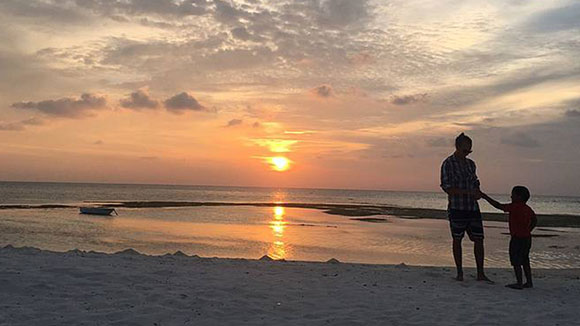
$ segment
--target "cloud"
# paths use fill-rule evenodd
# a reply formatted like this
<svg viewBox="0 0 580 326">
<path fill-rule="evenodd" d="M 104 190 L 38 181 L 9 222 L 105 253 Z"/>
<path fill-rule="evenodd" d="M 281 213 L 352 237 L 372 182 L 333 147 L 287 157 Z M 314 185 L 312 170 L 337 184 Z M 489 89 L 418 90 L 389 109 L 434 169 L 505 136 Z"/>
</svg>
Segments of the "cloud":
<svg viewBox="0 0 580 326">
<path fill-rule="evenodd" d="M 368 1 L 364 0 L 358 0 L 354 1 L 350 0 L 325 0 L 327 1 L 322 1 L 319 7 L 319 22 L 325 25 L 329 25 L 335 27 L 344 27 L 361 21 L 369 17 L 369 10 Z"/>
<path fill-rule="evenodd" d="M 419 102 L 424 101 L 427 95 L 426 93 L 424 94 L 409 95 L 401 96 L 395 96 L 391 99 L 391 103 L 396 105 L 400 105 L 400 106 L 412 104 Z"/>
<path fill-rule="evenodd" d="M 29 118 L 31 119 L 27 119 L 15 122 L 0 122 L 0 131 L 19 131 L 24 130 L 26 126 L 35 126 L 44 124 L 43 120 L 36 118 Z"/>
<path fill-rule="evenodd" d="M 440 137 L 438 138 L 428 139 L 426 142 L 429 147 L 452 147 L 453 145 L 453 140 L 450 138 L 446 138 Z"/>
<path fill-rule="evenodd" d="M 333 92 L 333 88 L 329 85 L 320 85 L 320 86 L 314 88 L 312 91 L 315 95 L 320 97 L 327 98 L 333 96 L 334 90 Z"/>
<path fill-rule="evenodd" d="M 159 106 L 159 102 L 156 100 L 150 98 L 149 94 L 142 90 L 138 90 L 129 94 L 127 98 L 120 100 L 120 105 L 125 108 L 138 109 L 144 108 L 149 109 L 154 109 Z"/>
<path fill-rule="evenodd" d="M 250 39 L 251 38 L 251 34 L 249 34 L 245 27 L 238 27 L 236 28 L 231 30 L 232 36 L 233 36 L 238 39 L 246 41 Z"/>
<path fill-rule="evenodd" d="M 233 119 L 231 120 L 227 123 L 226 127 L 231 127 L 241 125 L 243 122 L 243 120 L 239 119 Z"/>
<path fill-rule="evenodd" d="M 580 118 L 580 110 L 570 109 L 572 110 L 568 110 L 565 112 L 565 116 L 572 118 Z"/>
<path fill-rule="evenodd" d="M 501 143 L 504 144 L 520 147 L 531 148 L 539 147 L 540 145 L 537 140 L 534 139 L 527 134 L 522 132 L 517 132 L 510 135 L 501 138 Z"/>
<path fill-rule="evenodd" d="M 204 15 L 207 12 L 210 2 L 203 0 L 187 0 L 181 1 L 159 0 L 129 0 L 121 1 L 99 0 L 76 0 L 77 6 L 86 8 L 98 14 L 114 16 L 120 14 L 139 15 L 148 14 L 166 16 L 175 16 L 180 17 Z"/>
<path fill-rule="evenodd" d="M 580 28 L 580 3 L 575 3 L 570 5 L 545 11 L 537 15 L 528 21 L 528 25 L 534 32 L 556 32 L 560 31 Z"/>
<path fill-rule="evenodd" d="M 199 103 L 194 97 L 190 95 L 186 92 L 182 92 L 164 101 L 165 106 L 167 110 L 172 111 L 176 113 L 180 113 L 188 110 L 195 111 L 203 111 L 207 109 Z"/>
<path fill-rule="evenodd" d="M 38 102 L 18 102 L 11 105 L 13 108 L 29 110 L 36 110 L 48 115 L 60 117 L 75 118 L 86 116 L 89 112 L 102 109 L 106 106 L 106 98 L 88 93 L 83 93 L 79 99 L 69 98 L 63 98 L 55 100 L 46 100 Z"/>
</svg>

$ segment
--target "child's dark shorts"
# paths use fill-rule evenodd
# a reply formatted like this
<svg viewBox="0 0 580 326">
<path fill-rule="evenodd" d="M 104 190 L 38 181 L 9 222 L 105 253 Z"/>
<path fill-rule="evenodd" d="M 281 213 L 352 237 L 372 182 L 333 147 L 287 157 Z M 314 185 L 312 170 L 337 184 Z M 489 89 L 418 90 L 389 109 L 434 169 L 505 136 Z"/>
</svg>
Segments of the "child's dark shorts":
<svg viewBox="0 0 580 326">
<path fill-rule="evenodd" d="M 484 238 L 484 232 L 482 220 L 482 216 L 480 211 L 476 211 L 456 210 L 450 209 L 452 210 L 448 210 L 448 216 L 450 224 L 451 233 L 452 233 L 452 238 L 462 240 L 466 231 L 471 241 L 479 240 Z"/>
<path fill-rule="evenodd" d="M 521 238 L 512 236 L 510 242 L 509 246 L 509 250 L 510 262 L 512 266 L 516 266 L 527 265 L 530 263 L 529 258 L 529 254 L 531 247 L 532 241 L 532 237 L 527 237 Z"/>
</svg>

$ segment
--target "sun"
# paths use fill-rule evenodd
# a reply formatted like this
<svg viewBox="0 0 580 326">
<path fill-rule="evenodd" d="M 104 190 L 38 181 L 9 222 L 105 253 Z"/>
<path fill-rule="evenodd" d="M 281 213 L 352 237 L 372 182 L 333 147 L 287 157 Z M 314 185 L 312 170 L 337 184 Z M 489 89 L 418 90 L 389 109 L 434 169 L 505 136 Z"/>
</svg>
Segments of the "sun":
<svg viewBox="0 0 580 326">
<path fill-rule="evenodd" d="M 278 156 L 280 157 L 273 157 L 269 158 L 269 163 L 271 166 L 273 170 L 281 172 L 286 171 L 289 169 L 291 161 L 288 159 L 284 157 Z"/>
</svg>

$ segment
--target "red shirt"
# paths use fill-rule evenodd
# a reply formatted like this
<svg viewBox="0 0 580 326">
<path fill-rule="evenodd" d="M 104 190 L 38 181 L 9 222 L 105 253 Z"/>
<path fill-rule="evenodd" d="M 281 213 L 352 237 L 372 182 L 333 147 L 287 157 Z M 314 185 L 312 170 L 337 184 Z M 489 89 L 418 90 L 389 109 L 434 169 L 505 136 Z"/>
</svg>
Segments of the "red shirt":
<svg viewBox="0 0 580 326">
<path fill-rule="evenodd" d="M 518 202 L 506 204 L 503 210 L 509 213 L 509 218 L 508 218 L 510 234 L 515 237 L 531 237 L 531 229 L 530 231 L 532 220 L 536 214 L 529 206 L 524 203 Z"/>
</svg>

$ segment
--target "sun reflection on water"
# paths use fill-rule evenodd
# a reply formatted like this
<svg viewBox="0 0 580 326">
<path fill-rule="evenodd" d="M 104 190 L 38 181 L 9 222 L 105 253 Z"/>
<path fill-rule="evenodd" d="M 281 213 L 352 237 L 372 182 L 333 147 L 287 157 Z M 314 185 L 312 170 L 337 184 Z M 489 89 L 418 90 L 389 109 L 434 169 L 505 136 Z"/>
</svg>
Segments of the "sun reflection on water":
<svg viewBox="0 0 580 326">
<path fill-rule="evenodd" d="M 287 222 L 284 219 L 285 211 L 284 207 L 277 206 L 273 208 L 273 220 L 269 222 L 269 226 L 272 230 L 274 238 L 268 252 L 269 256 L 274 259 L 286 259 L 288 254 L 286 246 L 283 239 L 284 232 L 287 226 Z"/>
</svg>

